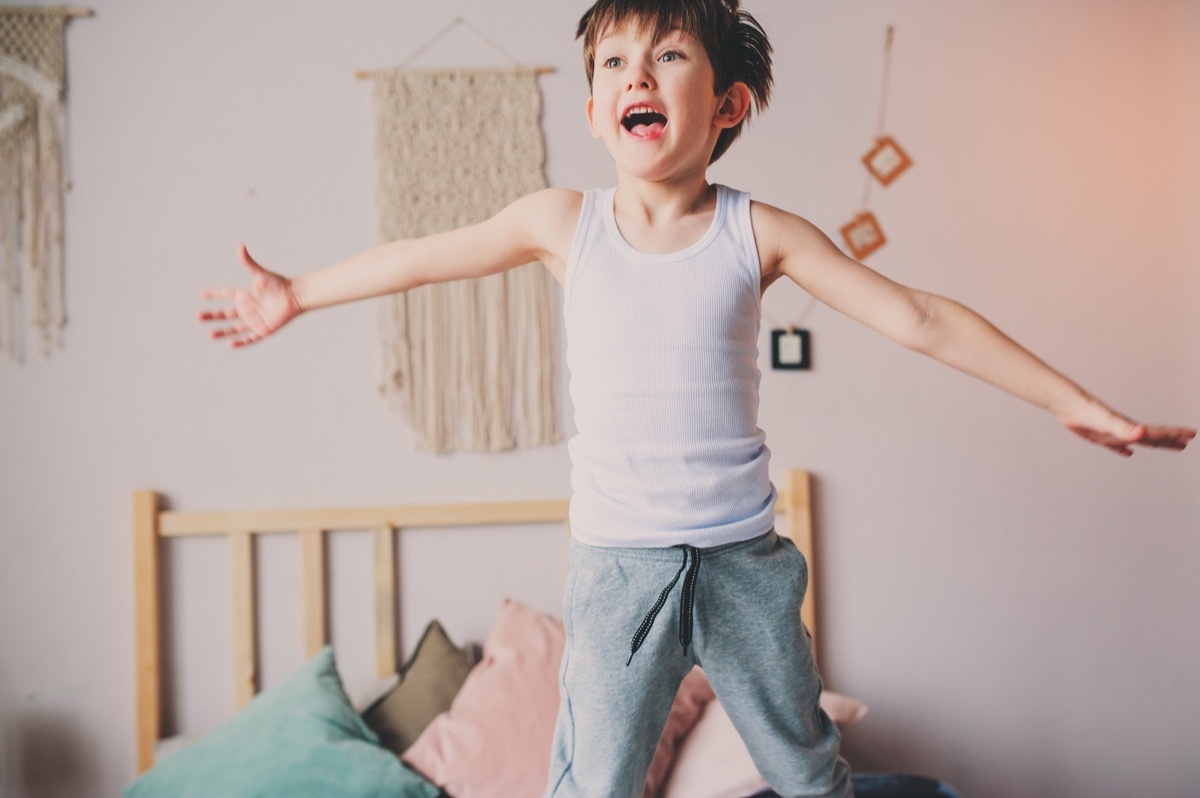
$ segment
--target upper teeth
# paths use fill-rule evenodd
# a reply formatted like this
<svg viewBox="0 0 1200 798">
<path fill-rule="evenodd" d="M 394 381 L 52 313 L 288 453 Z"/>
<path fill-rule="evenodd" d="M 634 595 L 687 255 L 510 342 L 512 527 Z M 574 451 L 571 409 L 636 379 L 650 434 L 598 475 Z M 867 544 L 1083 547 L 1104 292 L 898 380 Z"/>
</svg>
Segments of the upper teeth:
<svg viewBox="0 0 1200 798">
<path fill-rule="evenodd" d="M 651 113 L 658 113 L 655 109 L 647 105 L 638 105 L 640 106 L 635 106 L 627 110 L 626 117 L 636 114 Z"/>
</svg>

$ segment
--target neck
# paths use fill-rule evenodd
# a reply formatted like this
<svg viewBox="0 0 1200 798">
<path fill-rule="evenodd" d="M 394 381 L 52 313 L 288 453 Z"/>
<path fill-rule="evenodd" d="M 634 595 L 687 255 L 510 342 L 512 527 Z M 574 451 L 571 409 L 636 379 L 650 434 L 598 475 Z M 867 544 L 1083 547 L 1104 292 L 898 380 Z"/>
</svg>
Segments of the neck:
<svg viewBox="0 0 1200 798">
<path fill-rule="evenodd" d="M 647 181 L 619 172 L 616 205 L 618 213 L 635 217 L 651 225 L 673 221 L 712 209 L 715 192 L 703 173 L 679 179 L 663 181 Z"/>
</svg>

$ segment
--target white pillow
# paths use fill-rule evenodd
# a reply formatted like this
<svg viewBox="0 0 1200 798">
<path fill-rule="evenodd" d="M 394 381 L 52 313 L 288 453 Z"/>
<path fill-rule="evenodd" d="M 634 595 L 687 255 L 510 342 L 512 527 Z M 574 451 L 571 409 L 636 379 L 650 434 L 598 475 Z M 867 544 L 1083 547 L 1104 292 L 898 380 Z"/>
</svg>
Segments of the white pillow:
<svg viewBox="0 0 1200 798">
<path fill-rule="evenodd" d="M 769 789 L 769 785 L 758 772 L 748 751 L 719 701 L 714 699 L 707 705 L 700 719 L 680 745 L 675 763 L 662 794 L 662 798 L 743 798 Z M 858 700 L 830 691 L 823 691 L 820 698 L 821 708 L 841 727 L 856 723 L 867 713 L 868 707 Z"/>
<path fill-rule="evenodd" d="M 389 694 L 399 685 L 400 677 L 396 672 L 376 681 L 357 692 L 351 700 L 351 704 L 355 711 L 361 715 L 378 701 Z"/>
<path fill-rule="evenodd" d="M 171 755 L 187 748 L 201 739 L 202 735 L 178 735 L 157 740 L 154 744 L 153 755 L 153 762 L 156 764 Z"/>
<path fill-rule="evenodd" d="M 834 692 L 825 690 L 820 694 L 819 705 L 839 727 L 852 725 L 862 719 L 868 713 L 868 706 L 859 700 Z"/>
</svg>

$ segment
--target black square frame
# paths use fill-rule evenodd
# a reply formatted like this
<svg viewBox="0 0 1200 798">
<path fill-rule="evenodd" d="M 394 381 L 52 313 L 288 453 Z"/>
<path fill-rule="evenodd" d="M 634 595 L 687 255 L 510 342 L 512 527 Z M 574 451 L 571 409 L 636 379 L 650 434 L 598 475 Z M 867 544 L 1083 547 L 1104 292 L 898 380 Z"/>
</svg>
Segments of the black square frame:
<svg viewBox="0 0 1200 798">
<path fill-rule="evenodd" d="M 772 330 L 772 365 L 773 369 L 794 370 L 811 370 L 811 339 L 809 330 L 795 329 L 790 330 L 780 329 Z M 782 362 L 780 354 L 780 344 L 782 336 L 793 334 L 800 336 L 801 356 L 799 362 Z"/>
</svg>

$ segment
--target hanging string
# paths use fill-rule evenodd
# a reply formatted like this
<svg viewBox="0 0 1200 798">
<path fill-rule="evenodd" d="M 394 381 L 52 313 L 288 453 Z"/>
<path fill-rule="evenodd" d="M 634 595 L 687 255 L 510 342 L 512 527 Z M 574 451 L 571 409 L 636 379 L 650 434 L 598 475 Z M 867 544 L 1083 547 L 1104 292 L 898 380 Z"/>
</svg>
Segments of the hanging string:
<svg viewBox="0 0 1200 798">
<path fill-rule="evenodd" d="M 886 30 L 886 35 L 884 51 L 884 62 L 878 128 L 875 140 L 880 140 L 884 135 L 886 130 L 885 123 L 890 78 L 891 56 L 894 37 L 894 25 L 889 25 Z M 872 175 L 868 172 L 863 193 L 862 212 L 866 213 L 868 206 L 870 189 L 874 180 Z"/>
<path fill-rule="evenodd" d="M 404 69 L 456 27 L 463 27 L 515 67 L 521 67 L 520 62 L 508 52 L 462 17 L 457 17 L 441 29 L 400 63 L 395 69 Z M 361 70 L 356 73 L 356 77 L 363 79 L 373 77 L 375 73 L 369 70 Z M 554 67 L 538 66 L 533 69 L 538 74 L 550 73 L 554 71 Z"/>
<path fill-rule="evenodd" d="M 879 118 L 876 141 L 882 138 L 886 131 L 886 113 L 890 80 L 891 56 L 894 37 L 894 25 L 889 25 L 886 30 L 881 98 L 879 109 Z M 810 295 L 808 300 L 794 322 L 784 325 L 763 310 L 762 314 L 763 318 L 777 328 L 787 329 L 789 334 L 801 325 L 817 304 L 817 298 Z M 870 188 L 875 178 L 868 172 L 862 200 L 862 213 L 866 212 L 868 207 Z"/>
<path fill-rule="evenodd" d="M 775 328 L 780 329 L 785 329 L 791 334 L 796 328 L 800 327 L 816 305 L 817 301 L 816 297 L 809 295 L 808 301 L 792 323 L 781 323 L 764 309 L 761 312 L 762 317 Z"/>
<path fill-rule="evenodd" d="M 398 69 L 402 69 L 412 62 L 453 29 L 457 27 L 464 27 L 482 41 L 490 46 L 496 52 L 514 65 L 518 65 L 517 60 L 470 24 L 463 17 L 458 17 L 444 27 L 397 66 Z"/>
<path fill-rule="evenodd" d="M 879 113 L 879 121 L 877 138 L 882 138 L 885 132 L 885 122 L 890 76 L 891 56 L 894 37 L 894 25 L 888 25 L 886 33 L 885 49 L 881 99 Z"/>
</svg>

